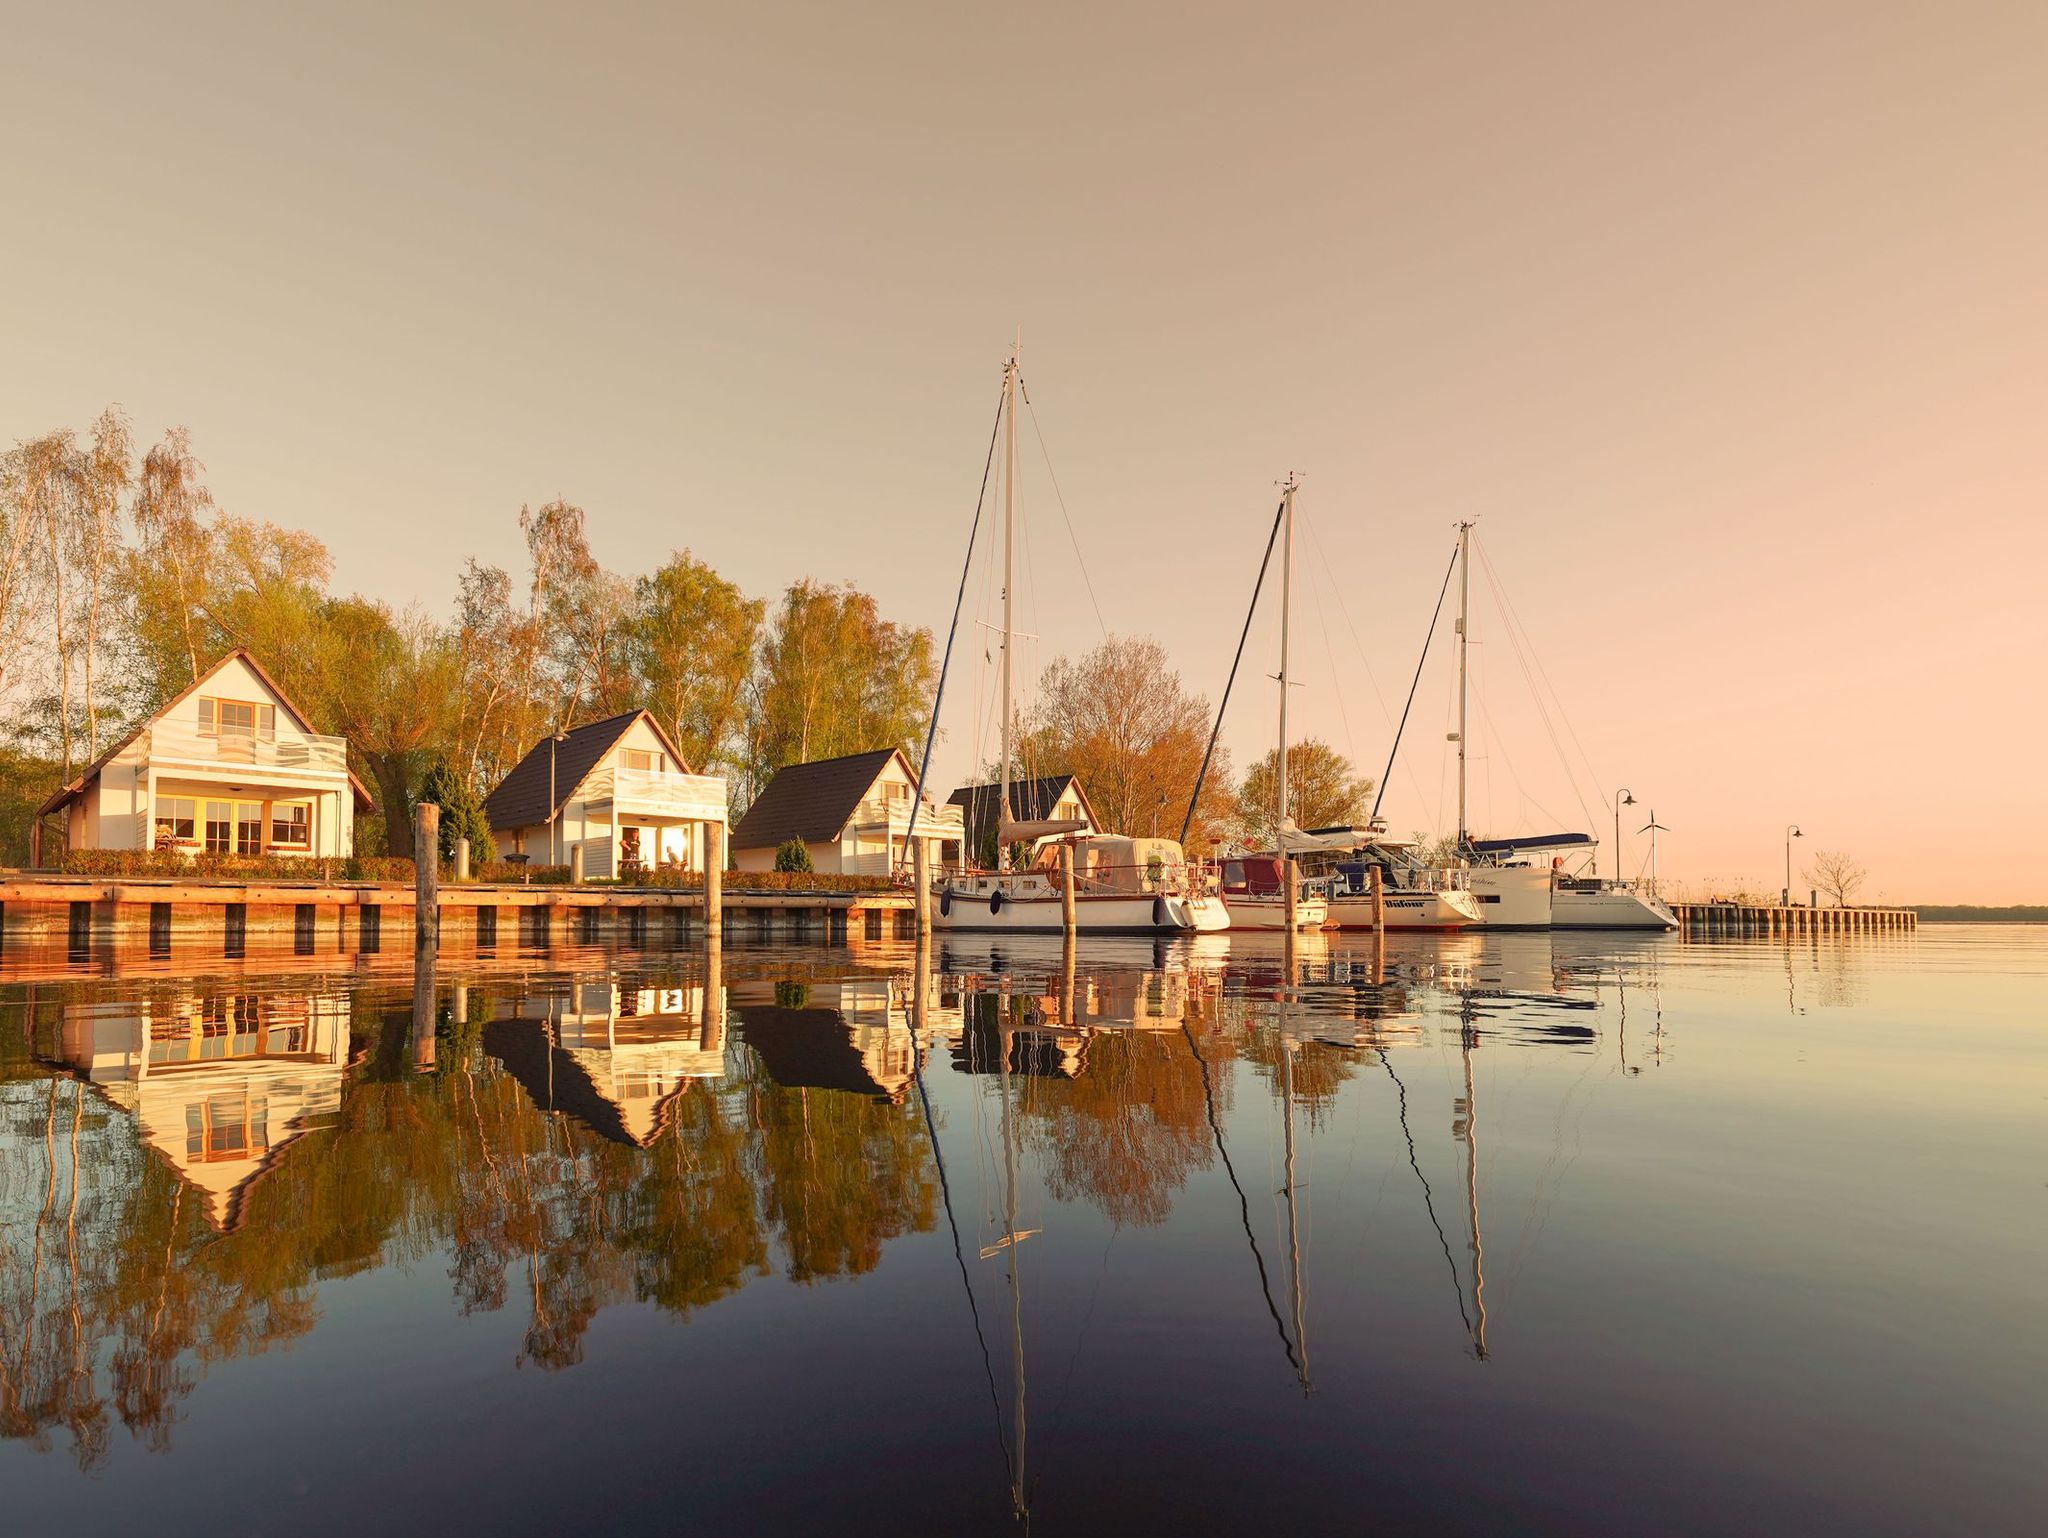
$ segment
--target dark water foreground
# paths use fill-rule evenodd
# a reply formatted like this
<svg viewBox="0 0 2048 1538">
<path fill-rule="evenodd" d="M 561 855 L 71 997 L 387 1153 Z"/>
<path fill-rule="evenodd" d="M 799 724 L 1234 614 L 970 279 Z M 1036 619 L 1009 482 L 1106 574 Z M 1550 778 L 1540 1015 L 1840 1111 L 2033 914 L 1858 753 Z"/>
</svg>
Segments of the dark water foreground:
<svg viewBox="0 0 2048 1538">
<path fill-rule="evenodd" d="M 2048 1507 L 2048 936 L 1962 927 L 1907 938 L 1706 944 L 1620 936 L 1406 939 L 1376 968 L 1368 942 L 1304 943 L 1290 976 L 1275 940 L 1086 946 L 1068 970 L 1056 945 L 942 945 L 921 976 L 910 953 L 727 947 L 721 957 L 561 952 L 412 970 L 0 981 L 0 1523 L 5 1533 L 1216 1532 L 2036 1532 Z"/>
</svg>

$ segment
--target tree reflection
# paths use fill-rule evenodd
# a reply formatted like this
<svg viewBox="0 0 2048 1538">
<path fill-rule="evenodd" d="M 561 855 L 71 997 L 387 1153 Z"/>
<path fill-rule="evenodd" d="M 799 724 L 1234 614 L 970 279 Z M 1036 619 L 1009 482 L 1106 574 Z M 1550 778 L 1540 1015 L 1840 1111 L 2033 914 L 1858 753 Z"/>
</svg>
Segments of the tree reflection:
<svg viewBox="0 0 2048 1538">
<path fill-rule="evenodd" d="M 577 1364 L 589 1325 L 603 1309 L 628 1300 L 687 1315 L 770 1273 L 772 1247 L 798 1282 L 873 1270 L 887 1239 L 931 1227 L 937 1190 L 915 1108 L 880 1097 L 778 1084 L 749 1053 L 724 1057 L 737 1072 L 668 1084 L 644 1144 L 543 1101 L 487 1049 L 497 1032 L 548 1033 L 522 983 L 470 985 L 460 1017 L 442 1005 L 431 1072 L 415 1072 L 410 1001 L 390 990 L 359 989 L 344 1014 L 346 1064 L 337 1112 L 272 1143 L 225 1205 L 209 1211 L 187 1150 L 118 1102 L 133 1086 L 85 1082 L 103 1066 L 90 1044 L 66 1058 L 68 1011 L 93 1010 L 93 1030 L 135 1031 L 129 1064 L 148 1059 L 171 1009 L 193 1017 L 195 987 L 154 983 L 117 1002 L 48 992 L 0 1021 L 0 1434 L 47 1448 L 61 1435 L 85 1468 L 101 1461 L 116 1421 L 151 1449 L 167 1449 L 186 1403 L 213 1363 L 260 1353 L 312 1330 L 320 1282 L 444 1254 L 453 1304 L 463 1313 L 524 1312 L 519 1359 L 549 1371 Z M 632 1018 L 643 1039 L 672 1025 L 698 1058 L 698 1018 Z M 178 1062 L 187 1084 L 215 1083 L 237 1063 Z M 228 1008 L 200 1014 L 230 1021 L 224 1041 L 256 1012 Z"/>
</svg>

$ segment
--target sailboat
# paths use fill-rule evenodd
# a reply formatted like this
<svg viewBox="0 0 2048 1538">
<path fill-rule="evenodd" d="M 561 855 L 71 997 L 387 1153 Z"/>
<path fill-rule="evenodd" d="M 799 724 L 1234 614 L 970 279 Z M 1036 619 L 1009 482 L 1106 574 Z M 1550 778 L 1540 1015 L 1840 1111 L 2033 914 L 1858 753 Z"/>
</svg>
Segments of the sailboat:
<svg viewBox="0 0 2048 1538">
<path fill-rule="evenodd" d="M 1177 840 L 1090 833 L 1086 821 L 1056 819 L 1015 821 L 1011 793 L 1014 754 L 1013 675 L 1017 464 L 1017 408 L 1020 391 L 1020 351 L 1014 351 L 1004 364 L 1001 413 L 1004 450 L 1002 615 L 1000 657 L 1001 740 L 996 869 L 944 874 L 935 883 L 934 925 L 944 931 L 1065 932 L 1061 845 L 1072 848 L 1074 867 L 1074 928 L 1082 934 L 1153 934 L 1220 930 L 1229 923 L 1223 900 L 1207 892 Z M 1028 846 L 1021 864 L 1013 853 L 1019 844 Z"/>
<path fill-rule="evenodd" d="M 1469 575 L 1471 522 L 1459 522 L 1459 578 L 1457 726 L 1457 849 L 1466 866 L 1464 882 L 1479 905 L 1479 924 L 1488 929 L 1581 928 L 1676 929 L 1675 915 L 1650 891 L 1639 891 L 1625 883 L 1573 876 L 1565 871 L 1561 849 L 1596 846 L 1597 841 L 1584 833 L 1559 833 L 1519 839 L 1474 840 L 1467 821 L 1467 697 L 1469 650 Z M 1547 865 L 1531 863 L 1531 855 L 1550 857 Z"/>
<path fill-rule="evenodd" d="M 1291 474 L 1284 485 L 1282 504 L 1283 544 L 1276 813 L 1274 854 L 1248 856 L 1225 861 L 1221 889 L 1231 929 L 1319 931 L 1328 917 L 1328 904 L 1319 884 L 1304 884 L 1290 865 L 1290 855 L 1298 848 L 1311 846 L 1290 815 L 1288 764 L 1288 704 L 1293 556 L 1295 479 Z"/>
</svg>

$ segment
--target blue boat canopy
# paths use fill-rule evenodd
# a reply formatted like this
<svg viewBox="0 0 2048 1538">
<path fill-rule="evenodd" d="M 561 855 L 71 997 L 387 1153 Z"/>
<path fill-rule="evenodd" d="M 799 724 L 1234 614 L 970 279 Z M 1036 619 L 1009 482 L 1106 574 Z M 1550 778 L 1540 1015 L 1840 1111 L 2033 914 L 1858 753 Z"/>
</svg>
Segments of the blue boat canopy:
<svg viewBox="0 0 2048 1538">
<path fill-rule="evenodd" d="M 1569 847 L 1597 845 L 1597 840 L 1584 833 L 1564 832 L 1503 839 L 1469 840 L 1466 846 L 1472 853 L 1482 855 L 1505 855 L 1536 850 L 1551 850 Z"/>
</svg>

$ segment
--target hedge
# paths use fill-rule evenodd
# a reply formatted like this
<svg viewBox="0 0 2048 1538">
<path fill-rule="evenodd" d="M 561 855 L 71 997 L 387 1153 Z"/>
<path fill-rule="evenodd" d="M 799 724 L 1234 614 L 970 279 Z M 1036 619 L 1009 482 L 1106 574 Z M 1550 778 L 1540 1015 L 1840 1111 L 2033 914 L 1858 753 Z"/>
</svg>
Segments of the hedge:
<svg viewBox="0 0 2048 1538">
<path fill-rule="evenodd" d="M 194 852 L 87 849 L 67 852 L 61 868 L 64 873 L 91 876 L 179 878 L 209 880 L 247 880 L 413 882 L 416 876 L 412 859 L 372 856 L 341 858 L 237 855 L 204 851 Z"/>
</svg>

